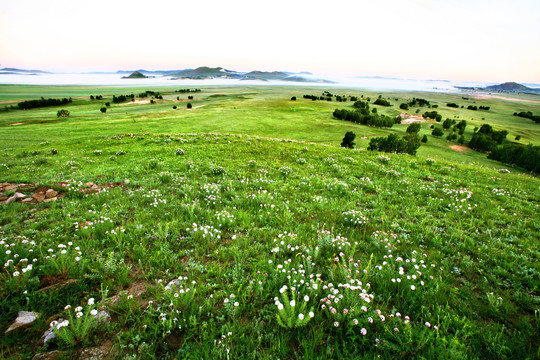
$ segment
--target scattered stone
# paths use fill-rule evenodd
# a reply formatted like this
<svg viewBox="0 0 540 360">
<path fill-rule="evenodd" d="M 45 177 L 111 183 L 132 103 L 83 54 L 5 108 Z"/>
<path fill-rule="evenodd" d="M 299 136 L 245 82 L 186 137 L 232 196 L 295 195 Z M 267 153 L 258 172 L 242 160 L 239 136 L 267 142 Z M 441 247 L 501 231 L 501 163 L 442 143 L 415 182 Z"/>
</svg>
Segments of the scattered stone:
<svg viewBox="0 0 540 360">
<path fill-rule="evenodd" d="M 108 323 L 111 321 L 111 317 L 106 311 L 100 310 L 97 315 L 93 316 L 96 318 L 97 318 L 98 323 Z"/>
<path fill-rule="evenodd" d="M 4 188 L 5 191 L 16 190 L 17 190 L 18 186 L 18 185 L 7 184 Z"/>
<path fill-rule="evenodd" d="M 8 199 L 8 197 L 4 194 L 0 194 L 0 201 L 4 201 Z"/>
<path fill-rule="evenodd" d="M 35 200 L 31 197 L 29 197 L 24 199 L 21 201 L 24 203 L 33 203 Z"/>
<path fill-rule="evenodd" d="M 49 352 L 37 354 L 31 359 L 34 360 L 53 360 L 66 358 L 64 356 L 64 352 L 61 352 L 57 350 Z"/>
<path fill-rule="evenodd" d="M 45 194 L 41 193 L 36 193 L 32 195 L 32 199 L 33 198 L 39 203 L 43 202 L 45 198 Z"/>
<path fill-rule="evenodd" d="M 50 189 L 46 191 L 45 196 L 47 199 L 56 197 L 58 194 L 59 193 L 53 190 L 54 189 Z"/>
<path fill-rule="evenodd" d="M 99 360 L 104 359 L 107 355 L 105 352 L 97 347 L 92 347 L 94 348 L 87 348 L 82 350 L 79 356 L 79 360 Z"/>
<path fill-rule="evenodd" d="M 19 311 L 18 316 L 13 324 L 6 330 L 6 334 L 10 332 L 19 328 L 27 326 L 31 324 L 39 317 L 39 313 L 23 311 Z"/>
<path fill-rule="evenodd" d="M 56 336 L 54 332 L 52 327 L 49 327 L 42 336 L 38 344 L 44 347 L 46 347 L 48 343 L 56 338 Z"/>
<path fill-rule="evenodd" d="M 53 201 L 56 201 L 57 199 L 57 197 L 52 197 L 54 198 L 49 198 L 44 200 L 45 203 Z"/>
</svg>

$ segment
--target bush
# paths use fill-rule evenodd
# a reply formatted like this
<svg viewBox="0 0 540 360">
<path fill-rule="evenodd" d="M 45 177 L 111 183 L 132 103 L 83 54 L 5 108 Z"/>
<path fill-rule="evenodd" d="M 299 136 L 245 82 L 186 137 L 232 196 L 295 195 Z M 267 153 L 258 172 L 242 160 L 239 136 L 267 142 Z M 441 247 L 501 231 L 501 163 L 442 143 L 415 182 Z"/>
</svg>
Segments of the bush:
<svg viewBox="0 0 540 360">
<path fill-rule="evenodd" d="M 439 127 L 435 127 L 432 132 L 432 135 L 438 137 L 443 136 L 441 135 L 445 135 L 444 134 L 443 130 Z"/>
<path fill-rule="evenodd" d="M 103 113 L 106 113 L 107 109 L 106 107 L 103 107 L 99 110 Z"/>
<path fill-rule="evenodd" d="M 57 117 L 67 118 L 70 114 L 68 110 L 62 109 L 57 112 Z"/>
<path fill-rule="evenodd" d="M 381 98 L 377 98 L 379 99 L 375 100 L 374 104 L 377 105 L 388 107 L 393 105 L 386 100 Z"/>
<path fill-rule="evenodd" d="M 391 134 L 387 137 L 380 137 L 372 138 L 369 143 L 368 150 L 373 151 L 379 151 L 395 153 L 407 153 L 415 156 L 417 150 L 421 145 L 417 135 L 413 134 L 408 135 L 400 139 L 396 134 Z"/>
<path fill-rule="evenodd" d="M 401 103 L 403 104 L 400 104 L 400 109 L 404 110 L 408 110 L 409 109 L 409 105 L 405 103 Z"/>
<path fill-rule="evenodd" d="M 347 131 L 342 141 L 341 145 L 342 146 L 340 147 L 353 149 L 355 144 L 354 141 L 354 140 L 356 136 L 354 132 L 350 131 Z"/>
<path fill-rule="evenodd" d="M 292 96 L 294 97 L 291 97 L 291 101 L 296 101 L 297 100 L 296 96 Z"/>
<path fill-rule="evenodd" d="M 426 143 L 428 142 L 428 138 L 427 135 L 424 135 L 422 139 L 421 138 L 421 142 Z"/>
<path fill-rule="evenodd" d="M 171 108 L 176 109 L 177 109 L 177 106 L 175 105 Z"/>
<path fill-rule="evenodd" d="M 406 132 L 410 134 L 414 133 L 418 133 L 419 132 L 421 128 L 421 124 L 419 123 L 412 123 L 407 127 Z"/>
<path fill-rule="evenodd" d="M 536 146 L 530 145 L 526 146 L 519 144 L 505 144 L 507 145 L 497 147 L 493 149 L 492 153 L 488 155 L 488 159 L 496 160 L 505 163 L 519 166 L 526 170 L 536 174 L 540 174 L 540 146 Z"/>
<path fill-rule="evenodd" d="M 187 103 L 187 109 L 192 109 L 192 104 L 191 103 Z"/>
<path fill-rule="evenodd" d="M 440 122 L 442 119 L 442 115 L 438 114 L 437 111 L 433 111 L 429 112 L 425 112 L 423 115 L 424 118 L 430 118 L 435 120 L 438 122 Z"/>
</svg>

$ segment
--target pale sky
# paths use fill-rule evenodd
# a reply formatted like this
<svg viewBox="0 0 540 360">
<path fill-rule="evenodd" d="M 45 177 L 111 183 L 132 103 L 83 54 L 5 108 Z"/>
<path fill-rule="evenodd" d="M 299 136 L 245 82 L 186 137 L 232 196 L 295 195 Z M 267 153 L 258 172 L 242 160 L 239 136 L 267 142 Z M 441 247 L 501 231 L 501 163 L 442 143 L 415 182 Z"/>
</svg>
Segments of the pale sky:
<svg viewBox="0 0 540 360">
<path fill-rule="evenodd" d="M 54 71 L 108 71 L 142 69 L 181 69 L 202 66 L 219 66 L 238 71 L 261 70 L 305 71 L 338 75 L 372 75 L 427 79 L 498 82 L 509 81 L 540 83 L 540 0 L 324 0 L 276 0 L 268 1 L 246 0 L 159 0 L 155 1 L 77 0 L 0 0 L 0 67 L 13 67 Z"/>
</svg>

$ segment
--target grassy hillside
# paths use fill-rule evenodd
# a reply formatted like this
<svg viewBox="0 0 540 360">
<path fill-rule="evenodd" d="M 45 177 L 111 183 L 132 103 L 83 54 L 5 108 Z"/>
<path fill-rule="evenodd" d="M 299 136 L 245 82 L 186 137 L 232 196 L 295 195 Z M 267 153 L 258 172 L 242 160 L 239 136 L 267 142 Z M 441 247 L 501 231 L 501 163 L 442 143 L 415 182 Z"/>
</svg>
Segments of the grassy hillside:
<svg viewBox="0 0 540 360">
<path fill-rule="evenodd" d="M 127 135 L 116 134 L 74 140 L 54 141 L 3 152 L 1 181 L 31 184 L 20 191 L 28 195 L 52 187 L 62 199 L 45 203 L 0 205 L 4 271 L 0 275 L 0 324 L 4 332 L 22 309 L 42 314 L 29 328 L 12 332 L 1 339 L 1 358 L 29 358 L 35 353 L 58 349 L 68 358 L 92 346 L 116 358 L 233 358 L 238 359 L 313 358 L 533 358 L 539 354 L 539 235 L 540 231 L 538 179 L 512 172 L 492 170 L 419 156 L 391 155 L 244 135 L 195 134 Z M 69 325 L 56 330 L 57 337 L 45 347 L 35 346 L 52 321 L 69 320 Z M 112 319 L 100 322 L 89 313 L 93 310 L 105 310 Z M 73 309 L 82 306 L 80 319 Z"/>
</svg>

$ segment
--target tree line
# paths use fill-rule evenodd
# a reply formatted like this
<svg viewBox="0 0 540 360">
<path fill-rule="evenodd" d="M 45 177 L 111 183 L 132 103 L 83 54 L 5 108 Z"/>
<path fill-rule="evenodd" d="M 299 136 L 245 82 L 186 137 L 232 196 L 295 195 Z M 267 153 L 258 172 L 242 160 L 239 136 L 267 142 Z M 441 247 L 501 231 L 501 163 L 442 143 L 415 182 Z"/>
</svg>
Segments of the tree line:
<svg viewBox="0 0 540 360">
<path fill-rule="evenodd" d="M 72 102 L 72 98 L 53 99 L 51 98 L 47 99 L 43 98 L 36 100 L 29 100 L 21 102 L 17 104 L 18 108 L 22 110 L 27 110 L 35 108 L 44 107 L 58 106 L 65 105 Z"/>
<path fill-rule="evenodd" d="M 532 120 L 536 122 L 536 123 L 540 123 L 540 116 L 536 115 L 533 115 L 533 113 L 529 111 L 527 112 L 523 112 L 524 111 L 517 113 L 518 112 L 514 112 L 513 116 L 519 116 L 517 117 L 527 118 Z"/>
<path fill-rule="evenodd" d="M 339 120 L 351 121 L 351 122 L 359 124 L 377 127 L 392 127 L 396 121 L 388 116 L 376 114 L 376 112 L 370 112 L 368 103 L 360 100 L 358 100 L 353 104 L 354 110 L 340 109 L 336 109 L 333 113 L 333 117 Z"/>
</svg>

